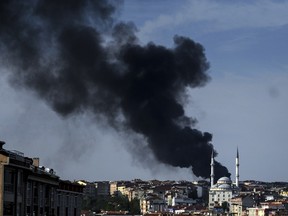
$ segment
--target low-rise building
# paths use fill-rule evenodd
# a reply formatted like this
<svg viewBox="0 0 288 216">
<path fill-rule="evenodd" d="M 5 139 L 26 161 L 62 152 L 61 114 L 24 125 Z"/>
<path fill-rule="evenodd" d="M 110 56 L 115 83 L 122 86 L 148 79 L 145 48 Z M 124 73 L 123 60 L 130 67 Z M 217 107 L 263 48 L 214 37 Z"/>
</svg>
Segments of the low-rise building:
<svg viewBox="0 0 288 216">
<path fill-rule="evenodd" d="M 269 215 L 267 216 L 274 215 L 288 215 L 288 212 L 285 207 L 285 203 L 279 202 L 262 202 L 259 207 L 252 208 L 248 208 L 248 215 L 251 216 L 264 216 Z"/>
<path fill-rule="evenodd" d="M 114 181 L 110 182 L 110 195 L 112 196 L 117 195 L 118 191 L 118 182 L 117 181 Z"/>
<path fill-rule="evenodd" d="M 159 212 L 163 212 L 167 209 L 166 208 L 165 200 L 157 196 L 157 195 L 150 194 L 143 196 L 140 200 L 140 208 L 141 212 L 143 215 L 147 213 Z"/>
<path fill-rule="evenodd" d="M 231 214 L 239 216 L 246 214 L 248 208 L 252 208 L 252 207 L 256 206 L 256 202 L 255 201 L 251 195 L 244 195 L 244 194 L 232 198 L 231 200 L 231 204 L 230 209 Z"/>
<path fill-rule="evenodd" d="M 110 185 L 108 181 L 98 181 L 96 182 L 95 183 L 96 191 L 98 198 L 99 196 L 103 197 L 106 197 L 110 195 Z"/>
<path fill-rule="evenodd" d="M 57 214 L 54 215 L 63 215 L 75 216 L 79 216 L 81 213 L 81 207 L 83 190 L 83 186 L 79 185 L 80 184 L 69 182 L 71 181 L 65 181 L 61 180 L 60 179 L 58 188 L 56 189 L 54 206 L 53 206 L 56 211 Z"/>
<path fill-rule="evenodd" d="M 172 200 L 172 206 L 180 205 L 189 206 L 195 204 L 196 204 L 196 200 L 191 199 L 193 198 L 183 197 L 173 197 Z"/>
</svg>

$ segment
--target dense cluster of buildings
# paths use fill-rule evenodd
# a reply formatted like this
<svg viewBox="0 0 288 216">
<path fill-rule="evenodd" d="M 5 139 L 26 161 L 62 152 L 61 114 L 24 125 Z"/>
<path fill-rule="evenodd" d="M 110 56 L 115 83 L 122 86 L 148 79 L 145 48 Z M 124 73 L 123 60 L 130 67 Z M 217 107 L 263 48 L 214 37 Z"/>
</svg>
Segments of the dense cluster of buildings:
<svg viewBox="0 0 288 216">
<path fill-rule="evenodd" d="M 235 183 L 230 178 L 223 176 L 214 183 L 214 158 L 212 153 L 211 162 L 211 177 L 210 182 L 205 180 L 193 182 L 189 181 L 160 181 L 154 180 L 148 181 L 144 181 L 137 179 L 130 181 L 115 181 L 111 182 L 107 181 L 95 182 L 91 182 L 79 181 L 80 184 L 85 185 L 84 192 L 85 196 L 115 196 L 126 196 L 130 200 L 139 199 L 141 214 L 146 215 L 170 215 L 174 214 L 181 215 L 216 215 L 259 216 L 282 215 L 288 215 L 288 183 L 276 182 L 272 183 L 268 183 L 256 181 L 239 181 L 239 154 L 237 149 L 236 160 L 236 164 Z"/>
<path fill-rule="evenodd" d="M 33 158 L 25 157 L 23 153 L 16 151 L 9 151 L 3 148 L 4 142 L 0 141 L 0 216 L 24 215 L 27 216 L 51 216 L 55 215 L 60 216 L 71 216 L 88 215 L 85 213 L 81 212 L 81 204 L 83 199 L 88 198 L 94 199 L 117 196 L 127 197 L 129 201 L 138 200 L 140 208 L 141 215 L 153 215 L 157 216 L 176 215 L 222 215 L 255 216 L 288 215 L 288 183 L 282 182 L 267 183 L 256 181 L 239 181 L 239 154 L 237 149 L 235 182 L 224 176 L 214 182 L 214 158 L 212 153 L 211 162 L 211 177 L 210 182 L 206 180 L 197 181 L 193 182 L 189 181 L 161 181 L 155 180 L 145 181 L 138 179 L 127 181 L 102 181 L 88 182 L 84 180 L 73 182 L 61 180 L 51 168 L 40 166 L 39 162 L 39 158 Z M 115 214 L 130 214 L 128 212 L 112 213 Z M 97 213 L 103 215 L 108 213 L 103 211 L 102 213 Z"/>
<path fill-rule="evenodd" d="M 84 181 L 78 181 L 78 184 L 85 185 L 84 191 L 84 196 L 90 196 L 91 198 L 95 198 L 99 196 L 126 196 L 130 202 L 132 199 L 138 199 L 140 203 L 141 213 L 144 214 L 152 212 L 165 212 L 167 211 L 172 212 L 174 211 L 173 207 L 196 205 L 201 200 L 208 196 L 208 189 L 206 181 L 200 182 L 196 184 L 188 181 L 159 181 L 157 180 L 143 181 L 139 179 L 137 179 L 130 181 L 115 181 L 111 182 L 107 181 L 89 183 Z"/>
<path fill-rule="evenodd" d="M 139 179 L 129 181 L 118 181 L 108 182 L 110 181 L 92 182 L 80 181 L 81 184 L 86 185 L 84 189 L 84 196 L 92 196 L 95 198 L 98 196 L 126 196 L 131 200 L 135 198 L 139 199 L 141 214 L 144 215 L 230 215 L 262 216 L 275 215 L 288 215 L 288 183 L 276 182 L 272 183 L 268 183 L 256 181 L 240 181 L 239 184 L 240 191 L 229 196 L 229 189 L 225 195 L 219 193 L 219 201 L 215 198 L 215 206 L 209 208 L 209 198 L 211 199 L 211 189 L 210 182 L 206 181 L 199 181 L 195 182 L 185 181 L 156 181 L 158 180 L 143 181 Z M 230 181 L 226 182 L 227 178 L 221 178 L 217 181 L 216 185 L 220 186 L 220 182 L 223 183 L 234 184 Z M 223 208 L 225 205 L 227 208 Z"/>
</svg>

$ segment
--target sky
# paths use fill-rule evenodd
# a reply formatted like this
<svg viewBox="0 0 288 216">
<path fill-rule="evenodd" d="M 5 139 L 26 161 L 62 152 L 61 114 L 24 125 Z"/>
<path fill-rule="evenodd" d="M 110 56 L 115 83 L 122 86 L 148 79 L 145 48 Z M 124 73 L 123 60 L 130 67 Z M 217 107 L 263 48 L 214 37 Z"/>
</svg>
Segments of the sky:
<svg viewBox="0 0 288 216">
<path fill-rule="evenodd" d="M 240 180 L 288 181 L 288 174 L 286 170 L 287 158 L 288 106 L 288 66 L 287 62 L 288 50 L 288 2 L 279 0 L 250 1 L 202 0 L 183 0 L 179 1 L 165 0 L 125 0 L 117 14 L 119 20 L 134 23 L 137 28 L 137 36 L 142 45 L 150 42 L 172 48 L 174 35 L 188 37 L 201 44 L 205 49 L 206 56 L 210 64 L 209 73 L 211 80 L 203 87 L 188 89 L 189 96 L 185 105 L 185 114 L 197 119 L 196 129 L 212 133 L 214 149 L 218 152 L 217 160 L 227 167 L 231 174 L 231 178 L 235 180 L 235 158 L 238 147 L 240 155 Z M 131 153 L 132 143 L 138 141 L 124 133 L 119 132 L 108 126 L 103 119 L 85 113 L 67 118 L 61 116 L 51 109 L 47 103 L 39 98 L 32 92 L 26 89 L 14 88 L 9 81 L 9 69 L 1 67 L 0 88 L 0 139 L 6 142 L 5 149 L 21 151 L 28 157 L 39 157 L 41 165 L 54 169 L 61 178 L 70 180 L 85 179 L 90 181 L 101 180 L 145 179 L 197 180 L 189 168 L 179 168 L 157 163 L 148 151 L 140 158 Z"/>
</svg>

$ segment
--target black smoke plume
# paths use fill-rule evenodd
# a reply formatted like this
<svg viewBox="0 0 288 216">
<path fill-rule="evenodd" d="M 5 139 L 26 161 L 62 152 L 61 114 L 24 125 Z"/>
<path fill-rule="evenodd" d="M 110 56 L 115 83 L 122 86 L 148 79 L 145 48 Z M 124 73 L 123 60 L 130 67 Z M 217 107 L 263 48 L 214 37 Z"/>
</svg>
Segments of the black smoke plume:
<svg viewBox="0 0 288 216">
<path fill-rule="evenodd" d="M 133 23 L 126 23 L 118 22 L 115 18 L 121 1 L 69 0 L 0 0 L 0 42 L 1 60 L 11 72 L 14 86 L 20 86 L 35 91 L 39 97 L 44 100 L 58 113 L 66 117 L 87 111 L 92 112 L 96 115 L 104 115 L 113 126 L 121 123 L 131 130 L 142 135 L 147 139 L 148 145 L 157 160 L 163 163 L 179 167 L 192 167 L 192 171 L 196 176 L 209 177 L 210 171 L 210 158 L 213 148 L 211 143 L 212 135 L 208 132 L 203 133 L 194 128 L 196 120 L 185 116 L 183 105 L 186 95 L 187 87 L 193 88 L 203 86 L 209 79 L 207 72 L 209 65 L 205 56 L 203 47 L 189 38 L 178 36 L 174 36 L 174 48 L 168 48 L 150 43 L 141 46 L 135 34 L 136 28 Z M 216 161 L 215 173 L 220 177 L 230 175 L 227 169 Z M 123 120 L 118 121 L 121 115 Z"/>
</svg>

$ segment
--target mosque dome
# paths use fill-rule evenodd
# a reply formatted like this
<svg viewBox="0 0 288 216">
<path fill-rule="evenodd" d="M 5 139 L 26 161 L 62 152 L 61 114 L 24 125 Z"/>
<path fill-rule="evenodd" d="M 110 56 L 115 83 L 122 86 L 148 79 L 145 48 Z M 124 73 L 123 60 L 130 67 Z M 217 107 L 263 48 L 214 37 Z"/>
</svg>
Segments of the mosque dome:
<svg viewBox="0 0 288 216">
<path fill-rule="evenodd" d="M 220 180 L 219 178 L 217 182 L 214 186 L 213 184 L 213 188 L 212 186 L 213 190 L 220 190 L 229 191 L 233 189 L 231 188 L 233 188 L 231 179 L 227 177 L 221 177 Z"/>
<path fill-rule="evenodd" d="M 231 187 L 231 185 L 229 184 L 222 184 L 217 187 L 220 189 L 230 189 Z"/>
<path fill-rule="evenodd" d="M 224 184 L 228 184 L 228 185 L 232 184 L 232 180 L 231 182 L 230 178 L 226 177 L 220 177 L 222 178 L 218 179 L 217 184 L 221 185 Z"/>
</svg>

